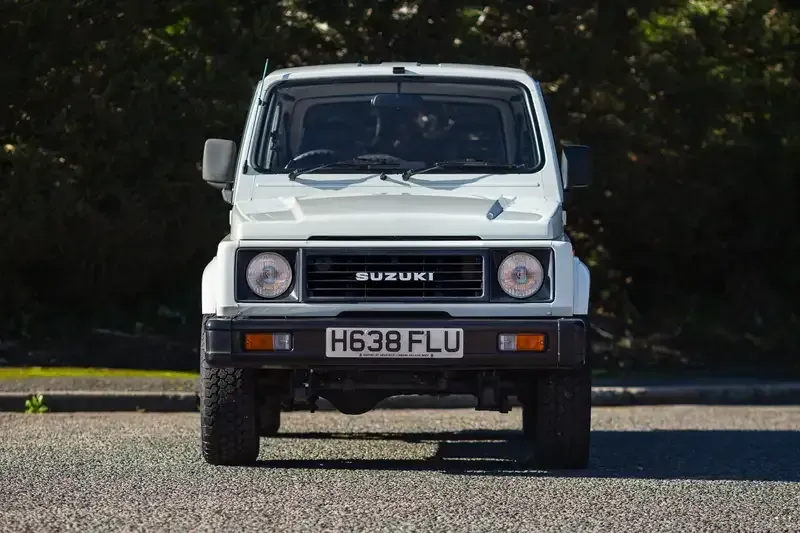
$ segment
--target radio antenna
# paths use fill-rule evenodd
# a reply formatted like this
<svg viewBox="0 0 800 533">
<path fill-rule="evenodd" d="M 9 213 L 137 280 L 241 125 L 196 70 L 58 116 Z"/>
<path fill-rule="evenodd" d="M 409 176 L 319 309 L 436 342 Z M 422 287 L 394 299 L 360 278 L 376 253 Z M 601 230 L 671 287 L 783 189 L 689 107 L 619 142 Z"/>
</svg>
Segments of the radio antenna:
<svg viewBox="0 0 800 533">
<path fill-rule="evenodd" d="M 264 68 L 261 81 L 262 83 L 262 92 L 260 96 L 259 97 L 259 104 L 263 105 L 265 102 L 264 97 L 266 90 L 264 86 L 263 85 L 267 74 L 269 62 L 269 61 L 268 57 L 265 62 Z"/>
</svg>

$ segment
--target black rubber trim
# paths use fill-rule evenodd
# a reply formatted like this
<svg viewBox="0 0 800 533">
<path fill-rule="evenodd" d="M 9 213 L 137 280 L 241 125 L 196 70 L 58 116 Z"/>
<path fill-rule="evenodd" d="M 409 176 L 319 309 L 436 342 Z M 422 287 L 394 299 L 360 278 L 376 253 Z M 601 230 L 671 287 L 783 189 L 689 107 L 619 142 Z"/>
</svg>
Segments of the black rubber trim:
<svg viewBox="0 0 800 533">
<path fill-rule="evenodd" d="M 299 302 L 299 273 L 302 266 L 300 262 L 300 251 L 296 248 L 249 248 L 245 247 L 236 249 L 234 266 L 235 272 L 235 301 L 246 303 L 263 303 L 267 302 L 278 303 Z M 258 255 L 265 252 L 271 252 L 282 256 L 290 265 L 293 270 L 293 277 L 291 287 L 279 297 L 271 299 L 263 298 L 253 293 L 247 284 L 246 271 L 251 260 Z"/>
<path fill-rule="evenodd" d="M 279 318 L 210 318 L 205 325 L 207 359 L 210 365 L 221 367 L 265 367 L 295 369 L 325 368 L 447 368 L 470 369 L 534 368 L 580 368 L 586 363 L 586 323 L 584 318 L 519 319 L 455 318 L 451 319 L 321 318 Z M 325 357 L 325 331 L 327 327 L 376 328 L 462 328 L 464 332 L 465 357 L 458 359 L 404 359 L 388 360 L 384 358 L 329 359 Z M 285 352 L 244 352 L 244 332 L 293 333 L 293 348 Z M 525 333 L 545 333 L 548 340 L 545 352 L 499 352 L 498 337 L 500 333 Z"/>
<path fill-rule="evenodd" d="M 496 248 L 489 249 L 489 260 L 486 267 L 488 271 L 487 276 L 489 280 L 488 291 L 490 301 L 508 304 L 522 304 L 534 302 L 541 303 L 554 301 L 555 280 L 550 274 L 551 269 L 554 265 L 555 257 L 553 247 Z M 518 252 L 527 253 L 535 257 L 541 263 L 545 277 L 543 284 L 537 293 L 527 298 L 519 299 L 509 296 L 502 290 L 498 277 L 498 269 L 503 260 L 510 255 Z"/>
</svg>

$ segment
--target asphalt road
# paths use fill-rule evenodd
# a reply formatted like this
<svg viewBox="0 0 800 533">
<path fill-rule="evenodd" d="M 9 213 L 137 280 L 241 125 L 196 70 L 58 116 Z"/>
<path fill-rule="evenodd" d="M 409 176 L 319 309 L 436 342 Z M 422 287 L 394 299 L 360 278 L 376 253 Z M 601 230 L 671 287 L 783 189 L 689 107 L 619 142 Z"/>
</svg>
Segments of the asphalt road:
<svg viewBox="0 0 800 533">
<path fill-rule="evenodd" d="M 465 410 L 378 411 L 357 417 L 326 413 L 285 415 L 281 438 L 262 440 L 261 465 L 253 468 L 208 467 L 199 456 L 197 414 L 154 414 L 142 413 L 29 415 L 0 413 L 0 531 L 492 531 L 674 531 L 775 532 L 800 531 L 800 407 L 671 407 L 595 408 L 594 421 L 592 469 L 576 473 L 529 471 L 513 460 L 522 455 L 518 438 L 520 411 L 506 415 Z"/>
</svg>

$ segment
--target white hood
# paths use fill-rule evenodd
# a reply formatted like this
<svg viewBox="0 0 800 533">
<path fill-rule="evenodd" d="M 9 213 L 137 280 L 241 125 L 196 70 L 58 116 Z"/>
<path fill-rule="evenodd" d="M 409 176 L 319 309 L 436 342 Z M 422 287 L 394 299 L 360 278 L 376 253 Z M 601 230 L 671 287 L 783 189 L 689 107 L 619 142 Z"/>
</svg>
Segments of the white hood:
<svg viewBox="0 0 800 533">
<path fill-rule="evenodd" d="M 483 239 L 553 239 L 561 236 L 563 225 L 561 203 L 543 198 L 541 187 L 531 183 L 529 175 L 525 187 L 510 187 L 487 183 L 495 180 L 481 180 L 481 186 L 457 187 L 432 187 L 430 183 L 420 183 L 358 179 L 354 184 L 346 185 L 341 176 L 328 176 L 330 181 L 315 173 L 313 183 L 299 179 L 295 182 L 269 180 L 269 185 L 255 184 L 249 198 L 238 197 L 231 214 L 231 231 L 233 239 L 248 240 L 303 240 L 313 237 L 373 237 L 380 239 L 390 236 L 447 237 L 479 237 Z"/>
</svg>

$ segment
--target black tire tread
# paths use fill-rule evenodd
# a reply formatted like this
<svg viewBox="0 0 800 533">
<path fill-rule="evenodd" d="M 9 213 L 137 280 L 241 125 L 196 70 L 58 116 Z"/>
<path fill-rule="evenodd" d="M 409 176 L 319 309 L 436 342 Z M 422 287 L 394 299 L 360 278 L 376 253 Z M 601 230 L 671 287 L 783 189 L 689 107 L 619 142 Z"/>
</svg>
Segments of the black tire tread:
<svg viewBox="0 0 800 533">
<path fill-rule="evenodd" d="M 589 463 L 591 423 L 591 375 L 588 368 L 545 372 L 537 376 L 535 419 L 528 422 L 535 426 L 533 442 L 534 459 L 539 467 L 547 469 L 586 469 Z"/>
<path fill-rule="evenodd" d="M 525 439 L 532 440 L 536 437 L 536 425 L 537 423 L 535 398 L 523 402 L 522 409 L 522 419 L 523 435 Z"/>
<path fill-rule="evenodd" d="M 253 370 L 232 368 L 212 368 L 205 360 L 205 335 L 201 333 L 200 354 L 201 376 L 200 407 L 202 455 L 207 462 L 214 465 L 248 465 L 256 462 L 259 452 L 259 439 L 257 427 L 255 387 L 255 375 Z M 203 328 L 210 316 L 203 315 Z"/>
<path fill-rule="evenodd" d="M 279 395 L 271 391 L 267 391 L 264 398 L 261 399 L 258 416 L 259 420 L 259 434 L 263 437 L 273 437 L 277 435 L 280 429 L 281 423 L 281 404 Z"/>
</svg>

